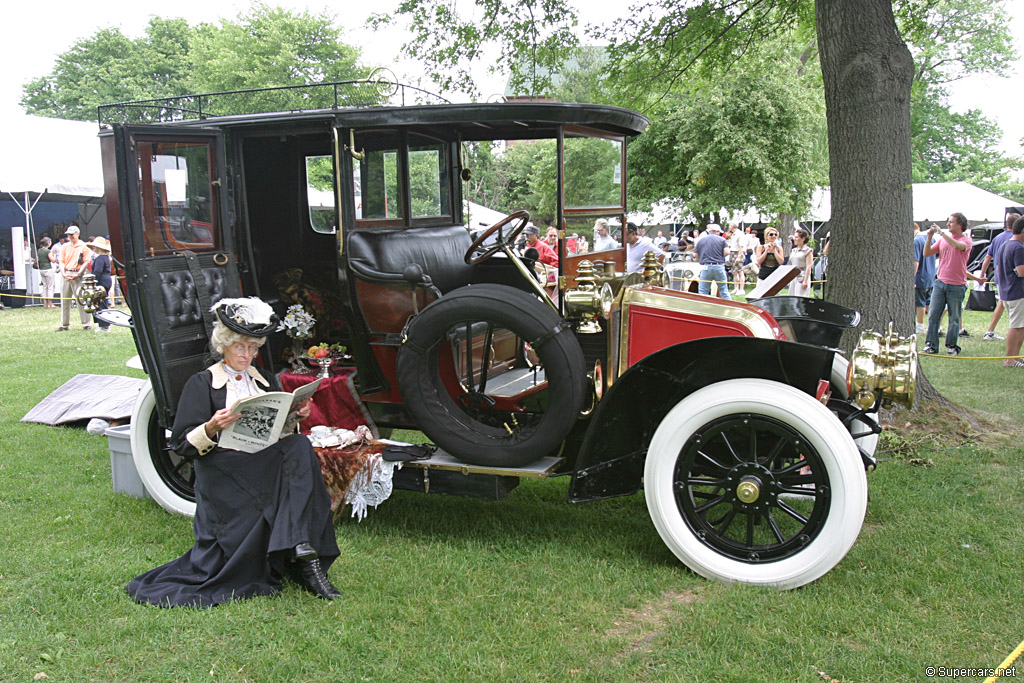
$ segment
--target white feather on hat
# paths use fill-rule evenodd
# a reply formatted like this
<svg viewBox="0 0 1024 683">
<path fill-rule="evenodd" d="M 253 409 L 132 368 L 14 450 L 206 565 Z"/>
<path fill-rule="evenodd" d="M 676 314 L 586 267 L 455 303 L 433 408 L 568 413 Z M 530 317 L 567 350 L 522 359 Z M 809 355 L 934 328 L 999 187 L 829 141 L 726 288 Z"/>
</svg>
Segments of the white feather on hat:
<svg viewBox="0 0 1024 683">
<path fill-rule="evenodd" d="M 225 298 L 219 300 L 211 306 L 211 312 L 217 313 L 217 308 L 234 306 L 232 319 L 241 324 L 266 325 L 270 323 L 271 317 L 275 315 L 271 306 L 257 297 L 247 297 L 243 298 Z"/>
</svg>

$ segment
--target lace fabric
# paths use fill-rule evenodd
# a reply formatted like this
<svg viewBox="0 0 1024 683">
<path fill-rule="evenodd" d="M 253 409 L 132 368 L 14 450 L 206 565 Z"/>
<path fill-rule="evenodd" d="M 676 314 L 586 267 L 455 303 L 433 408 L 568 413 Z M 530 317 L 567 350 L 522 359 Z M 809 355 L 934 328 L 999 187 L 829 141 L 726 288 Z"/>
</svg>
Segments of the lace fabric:
<svg viewBox="0 0 1024 683">
<path fill-rule="evenodd" d="M 228 377 L 228 381 L 232 386 L 236 399 L 246 398 L 260 393 L 253 379 L 244 371 L 239 371 L 232 368 L 222 361 L 222 364 Z"/>
<path fill-rule="evenodd" d="M 402 462 L 394 462 L 384 461 L 379 453 L 369 457 L 353 478 L 345 493 L 344 502 L 351 506 L 351 516 L 361 522 L 366 515 L 369 507 L 375 508 L 392 495 L 394 470 L 401 468 Z"/>
</svg>

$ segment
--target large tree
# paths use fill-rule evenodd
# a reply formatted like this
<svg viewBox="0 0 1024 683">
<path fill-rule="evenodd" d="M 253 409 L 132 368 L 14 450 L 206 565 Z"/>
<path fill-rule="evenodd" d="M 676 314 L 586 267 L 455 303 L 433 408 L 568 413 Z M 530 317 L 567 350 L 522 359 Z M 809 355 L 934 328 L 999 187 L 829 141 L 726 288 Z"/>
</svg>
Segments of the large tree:
<svg viewBox="0 0 1024 683">
<path fill-rule="evenodd" d="M 184 19 L 151 18 L 143 36 L 132 39 L 115 28 L 102 29 L 90 37 L 76 42 L 70 49 L 58 56 L 53 72 L 27 83 L 21 103 L 30 114 L 82 120 L 96 119 L 98 105 L 121 101 L 177 96 L 186 94 L 271 86 L 285 86 L 323 81 L 359 79 L 370 71 L 358 64 L 359 50 L 340 41 L 340 31 L 331 15 L 293 12 L 256 3 L 235 19 L 191 27 Z M 254 106 L 287 106 L 289 93 L 279 102 L 232 101 L 227 105 L 241 109 Z"/>
<path fill-rule="evenodd" d="M 867 327 L 883 331 L 891 320 L 904 335 L 912 333 L 913 290 L 912 277 L 912 214 L 910 128 L 910 100 L 914 66 L 909 49 L 898 34 L 890 0 L 816 0 L 816 21 L 828 125 L 833 242 L 830 249 L 829 296 L 836 302 L 861 310 Z"/>
</svg>

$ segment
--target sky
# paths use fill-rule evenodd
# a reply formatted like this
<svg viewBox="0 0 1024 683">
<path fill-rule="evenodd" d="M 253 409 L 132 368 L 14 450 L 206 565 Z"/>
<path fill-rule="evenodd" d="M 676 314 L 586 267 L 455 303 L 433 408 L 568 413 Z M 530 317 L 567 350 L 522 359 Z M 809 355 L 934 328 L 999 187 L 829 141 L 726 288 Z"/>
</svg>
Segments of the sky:
<svg viewBox="0 0 1024 683">
<path fill-rule="evenodd" d="M 20 110 L 18 104 L 24 83 L 50 72 L 56 57 L 80 39 L 89 37 L 102 28 L 116 26 L 131 38 L 142 36 L 150 15 L 157 13 L 164 17 L 180 16 L 193 24 L 235 17 L 249 7 L 249 0 L 175 0 L 162 6 L 146 2 L 119 0 L 87 3 L 76 0 L 53 0 L 42 4 L 18 2 L 5 9 L 5 34 L 0 49 L 0 117 L 5 120 Z M 1003 150 L 1014 156 L 1022 156 L 1021 139 L 1024 135 L 1024 90 L 1024 57 L 1023 53 L 1011 78 L 977 77 L 958 82 L 951 89 L 950 105 L 958 112 L 977 107 L 1000 125 L 1004 133 Z M 298 0 L 265 0 L 270 5 L 317 13 L 326 10 L 337 17 L 339 25 L 345 28 L 345 41 L 363 48 L 364 62 L 389 65 L 402 81 L 413 82 L 402 77 L 415 72 L 415 65 L 396 61 L 401 37 L 382 36 L 363 26 L 370 11 L 386 11 L 397 5 L 397 0 L 378 0 L 373 3 L 333 3 Z M 616 17 L 628 3 L 621 0 L 584 0 L 575 4 L 583 8 L 583 22 L 604 22 Z M 1024 0 L 1009 0 L 1006 5 L 1012 17 L 1011 32 L 1017 36 L 1024 35 Z M 476 74 L 483 97 L 504 91 L 504 78 L 489 76 L 482 70 Z"/>
</svg>

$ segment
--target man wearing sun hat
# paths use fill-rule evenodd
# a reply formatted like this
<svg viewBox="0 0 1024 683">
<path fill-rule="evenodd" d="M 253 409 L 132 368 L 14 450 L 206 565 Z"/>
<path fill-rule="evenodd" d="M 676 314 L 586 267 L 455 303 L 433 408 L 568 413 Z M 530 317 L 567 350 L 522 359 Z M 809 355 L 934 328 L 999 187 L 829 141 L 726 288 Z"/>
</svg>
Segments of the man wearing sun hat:
<svg viewBox="0 0 1024 683">
<path fill-rule="evenodd" d="M 87 270 L 92 258 L 92 253 L 88 247 L 80 238 L 80 229 L 72 223 L 65 232 L 70 241 L 60 249 L 61 281 L 61 323 L 56 332 L 68 331 L 70 320 L 71 303 L 76 297 L 81 286 L 84 274 Z M 91 318 L 81 305 L 78 309 L 81 323 L 84 330 L 91 330 Z"/>
</svg>

